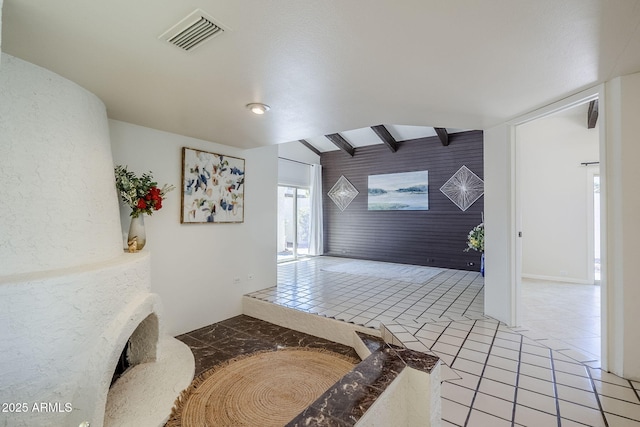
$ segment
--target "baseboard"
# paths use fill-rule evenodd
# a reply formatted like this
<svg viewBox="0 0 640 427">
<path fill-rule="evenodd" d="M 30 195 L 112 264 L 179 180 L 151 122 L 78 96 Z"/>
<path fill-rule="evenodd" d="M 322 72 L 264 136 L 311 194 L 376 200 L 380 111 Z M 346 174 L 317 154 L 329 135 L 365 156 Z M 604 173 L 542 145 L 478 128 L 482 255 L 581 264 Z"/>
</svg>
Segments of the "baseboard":
<svg viewBox="0 0 640 427">
<path fill-rule="evenodd" d="M 588 280 L 568 277 L 562 276 L 557 277 L 553 276 L 549 276 L 526 274 L 522 274 L 520 278 L 526 279 L 546 281 L 559 282 L 575 284 L 593 285 L 594 283 L 589 282 Z"/>
</svg>

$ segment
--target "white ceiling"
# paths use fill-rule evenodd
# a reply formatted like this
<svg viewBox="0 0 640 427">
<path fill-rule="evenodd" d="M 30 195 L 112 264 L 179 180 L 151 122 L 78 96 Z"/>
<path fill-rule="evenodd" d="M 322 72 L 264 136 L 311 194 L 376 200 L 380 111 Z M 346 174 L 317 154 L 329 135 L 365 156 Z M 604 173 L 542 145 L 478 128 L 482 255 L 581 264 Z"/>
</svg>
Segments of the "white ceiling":
<svg viewBox="0 0 640 427">
<path fill-rule="evenodd" d="M 640 0 L 400 0 L 396 1 L 370 0 L 209 0 L 187 1 L 163 0 L 4 0 L 1 50 L 54 71 L 92 91 L 105 102 L 110 118 L 238 147 L 251 147 L 307 139 L 338 132 L 347 138 L 375 124 L 429 126 L 481 130 L 611 78 L 640 71 Z M 189 53 L 158 39 L 162 33 L 197 8 L 203 9 L 230 30 Z M 273 108 L 263 116 L 254 116 L 244 106 L 251 102 L 264 102 Z"/>
</svg>

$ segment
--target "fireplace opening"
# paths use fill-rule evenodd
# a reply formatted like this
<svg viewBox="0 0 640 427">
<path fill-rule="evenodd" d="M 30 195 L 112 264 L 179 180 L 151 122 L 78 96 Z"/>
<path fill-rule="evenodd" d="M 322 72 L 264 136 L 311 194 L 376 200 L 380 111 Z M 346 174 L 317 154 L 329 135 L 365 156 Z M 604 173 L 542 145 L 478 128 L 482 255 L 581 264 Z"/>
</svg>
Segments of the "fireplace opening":
<svg viewBox="0 0 640 427">
<path fill-rule="evenodd" d="M 127 357 L 127 354 L 129 350 L 130 345 L 130 341 L 128 341 L 124 348 L 118 360 L 113 376 L 111 380 L 110 387 L 122 376 L 131 365 Z"/>
<path fill-rule="evenodd" d="M 133 332 L 127 341 L 117 361 L 111 381 L 110 388 L 120 378 L 125 374 L 127 370 L 139 364 L 156 361 L 157 353 L 157 347 L 159 335 L 159 328 L 158 319 L 155 313 L 152 313 L 143 320 Z"/>
</svg>

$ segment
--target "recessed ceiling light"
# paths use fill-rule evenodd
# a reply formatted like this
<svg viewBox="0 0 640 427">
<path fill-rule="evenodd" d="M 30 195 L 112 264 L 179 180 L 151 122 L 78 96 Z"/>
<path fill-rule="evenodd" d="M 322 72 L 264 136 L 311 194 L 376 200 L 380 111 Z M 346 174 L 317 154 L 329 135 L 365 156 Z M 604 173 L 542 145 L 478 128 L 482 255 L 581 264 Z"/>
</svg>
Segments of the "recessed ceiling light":
<svg viewBox="0 0 640 427">
<path fill-rule="evenodd" d="M 268 105 L 260 103 L 251 103 L 246 105 L 246 106 L 249 110 L 255 114 L 261 115 L 265 113 L 271 109 Z"/>
</svg>

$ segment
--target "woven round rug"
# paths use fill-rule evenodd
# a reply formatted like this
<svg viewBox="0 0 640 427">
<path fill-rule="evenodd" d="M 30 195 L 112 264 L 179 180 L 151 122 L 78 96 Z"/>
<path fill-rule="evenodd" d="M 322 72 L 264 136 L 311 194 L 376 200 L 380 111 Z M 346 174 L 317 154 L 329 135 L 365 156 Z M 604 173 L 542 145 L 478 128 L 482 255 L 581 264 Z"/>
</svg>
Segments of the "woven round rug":
<svg viewBox="0 0 640 427">
<path fill-rule="evenodd" d="M 233 359 L 215 367 L 195 379 L 189 388 L 184 391 L 178 399 L 166 427 L 243 426 L 283 426 L 310 405 L 329 388 L 353 368 L 358 361 L 343 355 L 319 349 L 299 348 L 289 348 L 276 351 L 261 352 Z"/>
</svg>

